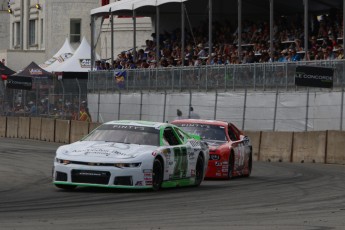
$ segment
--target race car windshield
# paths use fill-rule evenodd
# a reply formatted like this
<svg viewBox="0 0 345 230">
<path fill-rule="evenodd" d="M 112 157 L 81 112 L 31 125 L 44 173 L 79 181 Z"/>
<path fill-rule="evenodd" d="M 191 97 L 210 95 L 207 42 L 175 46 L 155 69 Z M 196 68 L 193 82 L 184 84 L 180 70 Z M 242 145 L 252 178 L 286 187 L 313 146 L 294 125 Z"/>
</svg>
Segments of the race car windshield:
<svg viewBox="0 0 345 230">
<path fill-rule="evenodd" d="M 126 125 L 102 125 L 95 130 L 83 139 L 81 141 L 101 141 L 121 143 L 147 145 L 159 146 L 159 130 L 151 127 L 134 126 Z"/>
<path fill-rule="evenodd" d="M 203 124 L 175 124 L 178 126 L 182 128 L 185 132 L 198 135 L 204 140 L 209 141 L 215 141 L 226 142 L 227 140 L 224 127 L 220 126 Z"/>
</svg>

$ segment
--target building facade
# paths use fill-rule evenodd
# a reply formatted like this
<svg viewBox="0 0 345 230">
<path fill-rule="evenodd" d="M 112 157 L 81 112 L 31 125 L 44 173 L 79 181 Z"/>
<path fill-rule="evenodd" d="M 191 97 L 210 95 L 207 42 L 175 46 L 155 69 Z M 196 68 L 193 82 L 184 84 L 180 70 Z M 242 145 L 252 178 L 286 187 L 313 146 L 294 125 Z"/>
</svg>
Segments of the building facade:
<svg viewBox="0 0 345 230">
<path fill-rule="evenodd" d="M 8 1 L 6 0 L 0 0 L 0 52 L 1 54 L 2 50 L 8 49 L 9 45 L 9 37 L 10 31 L 9 29 L 10 15 L 8 12 Z M 0 60 L 1 62 L 2 58 L 0 55 Z"/>
<path fill-rule="evenodd" d="M 0 15 L 1 19 L 0 28 L 5 28 L 5 30 L 0 29 L 0 59 L 5 59 L 7 66 L 16 71 L 19 71 L 33 61 L 39 64 L 44 62 L 52 57 L 61 47 L 68 37 L 72 46 L 76 49 L 84 36 L 91 45 L 91 27 L 90 29 L 91 18 L 90 13 L 91 9 L 99 7 L 103 4 L 107 4 L 116 1 L 90 0 L 75 0 L 71 1 L 59 0 L 14 0 L 6 1 L 0 0 L 4 9 Z M 114 53 L 123 50 L 130 49 L 133 45 L 132 37 L 133 26 L 131 18 L 117 18 L 115 15 L 114 24 Z M 103 24 L 97 45 L 96 50 L 104 59 L 109 58 L 111 51 L 110 30 L 109 19 L 105 19 Z M 145 39 L 148 39 L 152 30 L 151 20 L 148 18 L 142 18 L 137 21 L 138 40 L 137 44 L 144 44 Z"/>
</svg>

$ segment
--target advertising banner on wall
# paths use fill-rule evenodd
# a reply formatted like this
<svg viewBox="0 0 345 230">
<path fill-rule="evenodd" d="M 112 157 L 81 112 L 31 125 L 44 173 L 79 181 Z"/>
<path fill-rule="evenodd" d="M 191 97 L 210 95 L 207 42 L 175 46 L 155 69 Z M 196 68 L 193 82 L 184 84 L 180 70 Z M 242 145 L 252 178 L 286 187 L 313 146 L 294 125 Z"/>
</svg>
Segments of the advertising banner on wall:
<svg viewBox="0 0 345 230">
<path fill-rule="evenodd" d="M 296 67 L 295 80 L 295 85 L 300 86 L 313 87 L 328 88 L 332 88 L 333 86 L 333 79 L 334 69 L 332 68 L 321 67 L 309 66 L 298 66 Z"/>
</svg>

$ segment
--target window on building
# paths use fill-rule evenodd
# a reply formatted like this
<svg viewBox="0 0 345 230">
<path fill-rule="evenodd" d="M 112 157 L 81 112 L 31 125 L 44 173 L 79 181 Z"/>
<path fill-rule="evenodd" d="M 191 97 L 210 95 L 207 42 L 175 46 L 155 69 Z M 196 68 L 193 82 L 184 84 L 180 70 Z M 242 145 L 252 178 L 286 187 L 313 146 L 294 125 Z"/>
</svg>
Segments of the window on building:
<svg viewBox="0 0 345 230">
<path fill-rule="evenodd" d="M 44 33 L 44 28 L 43 23 L 43 19 L 41 19 L 41 23 L 40 24 L 41 28 L 41 32 L 40 41 L 41 45 L 43 45 L 43 41 L 44 35 L 43 37 Z"/>
<path fill-rule="evenodd" d="M 70 22 L 70 42 L 73 43 L 77 43 L 81 41 L 81 19 L 71 19 Z"/>
<path fill-rule="evenodd" d="M 36 43 L 36 20 L 29 20 L 29 45 L 35 45 Z"/>
<path fill-rule="evenodd" d="M 20 22 L 16 22 L 15 24 L 14 22 L 14 46 L 20 46 Z"/>
</svg>

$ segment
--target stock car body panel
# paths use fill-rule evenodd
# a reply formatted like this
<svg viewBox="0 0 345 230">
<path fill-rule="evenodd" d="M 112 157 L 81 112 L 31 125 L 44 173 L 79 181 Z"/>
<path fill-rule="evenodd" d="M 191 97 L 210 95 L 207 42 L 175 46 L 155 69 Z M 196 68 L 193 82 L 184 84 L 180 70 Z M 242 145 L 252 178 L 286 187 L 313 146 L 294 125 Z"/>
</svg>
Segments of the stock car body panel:
<svg viewBox="0 0 345 230">
<path fill-rule="evenodd" d="M 205 178 L 230 178 L 238 176 L 250 176 L 252 168 L 252 146 L 249 137 L 245 136 L 234 124 L 223 121 L 192 119 L 184 119 L 180 120 L 176 120 L 171 123 L 185 130 L 186 132 L 199 135 L 202 139 L 208 143 L 210 156 L 208 164 L 208 167 Z"/>
<path fill-rule="evenodd" d="M 173 125 L 165 123 L 138 121 L 113 121 L 105 123 L 94 130 L 88 135 L 77 142 L 59 147 L 56 152 L 53 170 L 53 182 L 57 187 L 62 188 L 81 186 L 91 186 L 98 187 L 138 189 L 153 188 L 153 180 L 155 173 L 152 168 L 156 159 L 160 161 L 162 166 L 162 180 L 159 187 L 169 187 L 195 185 L 197 176 L 196 168 L 199 157 L 204 158 L 203 165 L 202 179 L 204 178 L 209 157 L 209 150 L 206 143 L 202 141 L 197 135 L 189 135 L 179 128 Z"/>
</svg>

